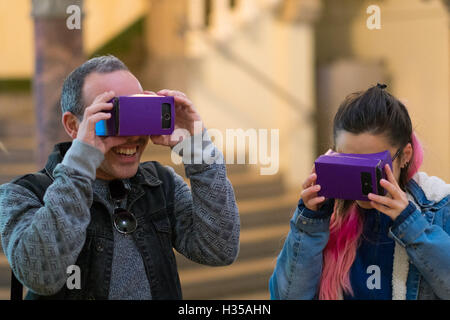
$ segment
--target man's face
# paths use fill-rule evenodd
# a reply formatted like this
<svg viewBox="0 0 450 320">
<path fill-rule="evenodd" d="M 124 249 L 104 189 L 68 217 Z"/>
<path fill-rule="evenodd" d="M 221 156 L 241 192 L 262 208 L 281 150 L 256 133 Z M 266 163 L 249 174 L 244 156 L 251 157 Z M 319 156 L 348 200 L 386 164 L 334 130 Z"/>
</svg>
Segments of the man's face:
<svg viewBox="0 0 450 320">
<path fill-rule="evenodd" d="M 101 179 L 108 180 L 129 178 L 136 174 L 140 161 L 140 159 L 149 140 L 149 136 L 131 136 L 127 137 L 108 137 L 111 143 L 117 145 L 107 152 L 103 161 L 97 170 L 96 176 Z M 108 73 L 100 73 L 94 72 L 88 75 L 85 79 L 82 92 L 84 105 L 85 107 L 90 106 L 96 97 L 106 91 L 114 91 L 116 96 L 139 94 L 144 93 L 139 82 L 129 71 L 120 70 Z"/>
</svg>

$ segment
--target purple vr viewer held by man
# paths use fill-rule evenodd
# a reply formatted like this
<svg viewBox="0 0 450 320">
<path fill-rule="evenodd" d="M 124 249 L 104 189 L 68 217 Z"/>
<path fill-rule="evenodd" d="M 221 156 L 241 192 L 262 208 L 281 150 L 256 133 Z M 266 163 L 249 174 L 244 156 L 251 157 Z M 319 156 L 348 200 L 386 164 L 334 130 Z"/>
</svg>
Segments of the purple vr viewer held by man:
<svg viewBox="0 0 450 320">
<path fill-rule="evenodd" d="M 170 135 L 174 130 L 175 111 L 174 106 L 174 97 L 170 96 L 133 95 L 131 96 L 124 96 L 114 97 L 111 101 L 113 104 L 113 109 L 106 111 L 112 114 L 111 119 L 98 121 L 94 130 L 98 136 L 131 136 L 154 135 Z"/>
<path fill-rule="evenodd" d="M 317 176 L 317 183 L 322 187 L 317 195 L 327 198 L 354 200 L 370 201 L 367 196 L 370 193 L 381 195 L 386 195 L 386 190 L 380 186 L 380 179 L 386 179 L 386 174 L 384 168 L 387 163 L 392 169 L 392 162 L 390 152 L 386 150 L 384 152 L 368 154 L 348 154 L 333 152 L 329 154 L 320 156 L 315 160 L 315 169 Z"/>
</svg>

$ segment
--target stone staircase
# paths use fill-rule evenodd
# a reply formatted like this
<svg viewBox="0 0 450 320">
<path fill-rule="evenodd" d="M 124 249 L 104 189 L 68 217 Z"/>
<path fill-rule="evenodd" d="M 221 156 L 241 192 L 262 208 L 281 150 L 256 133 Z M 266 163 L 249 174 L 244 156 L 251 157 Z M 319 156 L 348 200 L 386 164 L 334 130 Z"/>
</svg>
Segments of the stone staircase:
<svg viewBox="0 0 450 320">
<path fill-rule="evenodd" d="M 241 225 L 240 252 L 237 260 L 231 266 L 221 267 L 203 266 L 190 261 L 176 253 L 184 299 L 269 299 L 268 281 L 274 267 L 276 259 L 289 229 L 289 221 L 298 199 L 298 192 L 287 190 L 283 187 L 283 175 L 261 176 L 254 165 L 227 165 L 228 176 L 234 187 L 240 213 Z M 34 136 L 34 115 L 30 94 L 10 95 L 0 94 L 0 185 L 19 175 L 38 170 L 34 162 L 35 141 Z M 171 165 L 177 173 L 185 177 L 183 165 L 172 165 L 168 149 L 158 146 L 148 145 L 142 161 L 157 160 L 164 164 Z M 0 251 L 0 299 L 9 299 L 10 268 L 5 257 Z"/>
</svg>

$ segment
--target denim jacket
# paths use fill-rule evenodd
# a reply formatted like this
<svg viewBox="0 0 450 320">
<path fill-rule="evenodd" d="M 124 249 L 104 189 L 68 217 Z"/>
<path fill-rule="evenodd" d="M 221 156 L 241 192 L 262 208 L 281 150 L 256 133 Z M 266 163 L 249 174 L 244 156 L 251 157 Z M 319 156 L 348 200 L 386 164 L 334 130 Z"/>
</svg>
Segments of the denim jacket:
<svg viewBox="0 0 450 320">
<path fill-rule="evenodd" d="M 395 240 L 394 261 L 392 280 L 393 299 L 450 299 L 450 185 L 438 178 L 427 176 L 424 172 L 419 172 L 407 183 L 407 196 L 409 200 L 409 204 L 396 220 L 390 229 L 389 236 Z M 270 294 L 272 299 L 317 299 L 322 267 L 322 252 L 328 242 L 330 217 L 333 209 L 333 199 L 328 199 L 322 207 L 316 212 L 307 209 L 301 200 L 290 222 L 290 230 L 281 252 L 278 257 L 275 269 L 269 281 Z"/>
</svg>

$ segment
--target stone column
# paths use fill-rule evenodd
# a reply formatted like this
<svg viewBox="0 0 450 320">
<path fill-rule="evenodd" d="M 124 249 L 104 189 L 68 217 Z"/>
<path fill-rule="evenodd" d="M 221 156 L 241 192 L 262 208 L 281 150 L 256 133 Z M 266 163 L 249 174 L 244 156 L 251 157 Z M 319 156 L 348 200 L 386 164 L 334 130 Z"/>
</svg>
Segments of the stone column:
<svg viewBox="0 0 450 320">
<path fill-rule="evenodd" d="M 240 0 L 237 2 L 237 6 L 236 10 L 238 14 L 240 24 L 241 23 L 252 22 L 257 16 L 258 14 L 261 10 L 261 5 L 260 3 L 255 1 L 256 0 Z"/>
<path fill-rule="evenodd" d="M 212 0 L 211 20 L 211 24 L 210 33 L 216 40 L 221 41 L 226 41 L 233 31 L 233 25 L 231 17 L 231 13 L 229 4 L 229 0 Z"/>
<path fill-rule="evenodd" d="M 308 23 L 312 24 L 317 20 L 321 12 L 322 8 L 322 4 L 321 0 L 285 0 L 281 1 L 279 5 L 280 15 L 283 21 L 295 23 Z"/>
<path fill-rule="evenodd" d="M 442 1 L 447 8 L 448 11 L 450 11 L 450 0 L 442 0 Z"/>
<path fill-rule="evenodd" d="M 186 34 L 189 22 L 188 19 L 188 0 L 153 0 L 146 21 L 146 43 L 148 54 L 148 59 L 142 76 L 143 84 L 147 90 L 156 91 L 165 88 L 180 90 L 184 92 L 187 88 L 186 75 Z"/>
<path fill-rule="evenodd" d="M 300 189 L 303 181 L 310 173 L 316 154 L 315 150 L 317 141 L 315 133 L 316 127 L 315 75 L 315 42 L 314 35 L 315 23 L 320 15 L 323 3 L 319 0 L 285 0 L 279 2 L 276 8 L 281 23 L 278 27 L 274 45 L 276 52 L 276 57 L 275 61 L 280 85 L 293 95 L 297 101 L 296 105 L 291 104 L 290 108 L 285 104 L 287 115 L 281 114 L 277 115 L 280 129 L 280 170 L 284 175 L 286 188 Z"/>
<path fill-rule="evenodd" d="M 33 90 L 36 119 L 37 149 L 36 160 L 39 167 L 43 167 L 55 143 L 70 140 L 65 132 L 61 123 L 60 95 L 63 82 L 66 76 L 83 61 L 83 52 L 81 24 L 77 25 L 77 12 L 81 14 L 83 0 L 32 0 L 32 14 L 34 21 L 35 67 L 33 81 Z M 78 21 L 81 23 L 81 16 Z"/>
<path fill-rule="evenodd" d="M 186 55 L 190 58 L 200 58 L 205 53 L 206 47 L 203 34 L 205 33 L 205 14 L 206 8 L 204 0 L 190 0 L 188 4 L 187 15 L 187 23 L 185 32 L 186 42 Z"/>
</svg>

